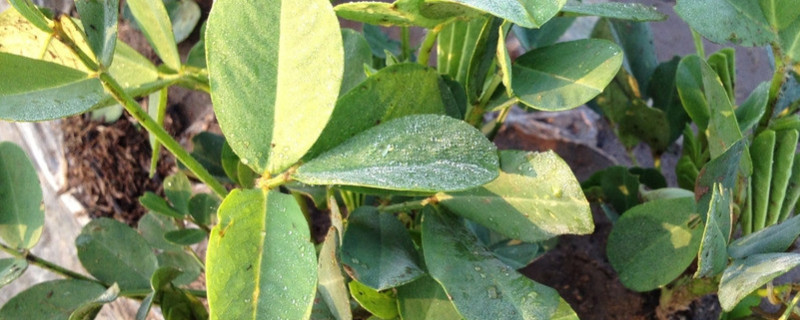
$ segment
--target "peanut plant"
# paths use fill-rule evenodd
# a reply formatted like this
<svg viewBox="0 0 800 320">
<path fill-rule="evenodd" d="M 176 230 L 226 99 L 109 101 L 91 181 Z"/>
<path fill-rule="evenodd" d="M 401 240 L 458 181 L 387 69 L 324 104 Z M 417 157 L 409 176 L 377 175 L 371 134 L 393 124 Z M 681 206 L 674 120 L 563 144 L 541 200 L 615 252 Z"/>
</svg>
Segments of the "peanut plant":
<svg viewBox="0 0 800 320">
<path fill-rule="evenodd" d="M 707 64 L 699 55 L 672 65 L 676 86 L 670 86 L 669 65 L 661 72 L 638 62 L 625 43 L 615 44 L 614 29 L 627 22 L 663 20 L 666 17 L 649 7 L 621 3 L 583 4 L 579 2 L 518 0 L 399 0 L 393 3 L 347 2 L 334 7 L 329 0 L 277 1 L 216 1 L 204 26 L 200 41 L 185 60 L 177 53 L 176 35 L 163 1 L 127 0 L 127 7 L 162 63 L 157 66 L 117 39 L 118 0 L 76 0 L 79 18 L 50 15 L 27 0 L 10 0 L 14 8 L 0 14 L 0 118 L 11 121 L 45 121 L 88 112 L 119 103 L 152 136 L 153 164 L 162 146 L 180 162 L 182 170 L 164 181 L 165 198 L 148 192 L 139 199 L 149 211 L 135 229 L 111 219 L 96 219 L 85 226 L 76 242 L 78 259 L 91 277 L 58 266 L 32 254 L 45 219 L 34 169 L 17 146 L 0 143 L 0 247 L 15 258 L 0 260 L 0 283 L 8 284 L 33 265 L 52 271 L 66 278 L 31 286 L 0 308 L 0 319 L 92 319 L 104 304 L 125 297 L 142 301 L 136 319 L 145 319 L 155 304 L 167 319 L 576 319 L 578 317 L 556 291 L 516 272 L 551 247 L 557 235 L 591 233 L 594 227 L 589 204 L 570 168 L 553 152 L 498 151 L 491 141 L 515 104 L 535 110 L 571 110 L 597 97 L 607 116 L 623 130 L 650 134 L 641 137 L 659 153 L 683 133 L 686 165 L 679 170 L 691 182 L 696 197 L 674 190 L 679 195 L 633 207 L 621 215 L 609 241 L 609 258 L 626 285 L 636 290 L 649 290 L 670 283 L 699 255 L 698 277 L 712 277 L 726 269 L 720 284 L 720 298 L 726 311 L 778 273 L 760 276 L 756 287 L 741 287 L 742 267 L 758 266 L 769 258 L 779 258 L 779 272 L 799 263 L 795 254 L 767 253 L 784 251 L 799 229 L 785 207 L 795 206 L 794 167 L 785 162 L 796 143 L 796 103 L 785 111 L 773 107 L 791 61 L 797 60 L 795 17 L 766 15 L 768 38 L 742 41 L 756 46 L 772 42 L 775 51 L 776 79 L 744 111 L 734 110 L 730 101 L 733 73 L 724 53 Z M 209 93 L 224 137 L 206 133 L 196 136 L 192 152 L 184 149 L 163 128 L 167 87 L 178 86 Z M 602 16 L 611 20 L 593 38 L 556 43 L 566 20 L 577 16 Z M 637 109 L 617 119 L 604 99 L 616 89 Z M 753 234 L 729 244 L 732 225 L 729 212 L 751 216 L 747 226 Z M 313 243 L 309 223 L 317 215 L 329 215 L 331 226 L 320 244 Z M 528 51 L 512 61 L 505 41 L 512 30 Z M 648 248 L 670 247 L 678 250 L 680 265 L 659 262 L 653 259 L 675 259 L 671 250 L 654 258 Z M 754 148 L 773 150 L 781 163 L 750 156 Z M 425 36 L 417 49 L 410 44 L 409 28 L 424 28 Z M 340 28 L 337 17 L 364 23 L 363 32 Z M 655 107 L 625 83 L 651 89 Z M 659 221 L 650 233 L 636 229 L 642 217 Z M 391 26 L 401 31 L 399 44 L 375 26 Z M 192 194 L 191 179 L 207 185 L 211 193 Z M 707 9 L 678 4 L 691 24 L 690 15 Z M 743 132 L 754 126 L 757 137 L 750 146 Z M 688 118 L 674 120 L 666 117 L 685 108 Z M 700 135 L 682 129 L 690 117 Z M 656 117 L 648 127 L 622 127 Z M 764 249 L 762 238 L 782 234 L 781 240 L 769 240 L 769 249 Z M 205 290 L 191 285 L 204 274 Z M 714 41 L 712 33 L 700 25 L 694 28 Z M 205 260 L 196 253 L 198 246 L 207 245 Z M 667 99 L 674 88 L 681 99 Z M 136 99 L 148 99 L 148 111 Z M 773 186 L 766 196 L 761 185 Z M 656 244 L 647 248 L 623 247 Z"/>
</svg>

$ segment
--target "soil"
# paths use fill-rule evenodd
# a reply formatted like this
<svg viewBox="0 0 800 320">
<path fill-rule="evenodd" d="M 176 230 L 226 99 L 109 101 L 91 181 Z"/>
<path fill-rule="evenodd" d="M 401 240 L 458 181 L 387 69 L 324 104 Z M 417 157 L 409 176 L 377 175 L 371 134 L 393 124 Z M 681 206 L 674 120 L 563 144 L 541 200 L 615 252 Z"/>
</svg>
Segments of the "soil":
<svg viewBox="0 0 800 320">
<path fill-rule="evenodd" d="M 162 192 L 161 184 L 163 177 L 167 176 L 174 166 L 174 159 L 166 152 L 162 150 L 156 172 L 151 179 L 149 173 L 151 158 L 151 150 L 147 133 L 131 120 L 124 116 L 112 123 L 90 120 L 87 114 L 64 119 L 61 124 L 64 136 L 64 144 L 68 167 L 67 174 L 69 191 L 82 203 L 91 218 L 109 217 L 134 225 L 147 211 L 139 204 L 138 199 L 145 191 Z M 180 117 L 168 116 L 164 122 L 171 134 L 175 134 L 182 125 L 172 120 Z"/>
</svg>

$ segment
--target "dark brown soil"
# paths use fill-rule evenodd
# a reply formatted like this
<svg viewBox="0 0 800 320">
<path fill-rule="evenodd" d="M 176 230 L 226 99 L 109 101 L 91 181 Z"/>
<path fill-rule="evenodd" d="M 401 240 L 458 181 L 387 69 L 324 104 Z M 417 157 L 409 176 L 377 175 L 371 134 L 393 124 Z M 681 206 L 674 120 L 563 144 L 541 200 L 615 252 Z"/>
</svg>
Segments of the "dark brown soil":
<svg viewBox="0 0 800 320">
<path fill-rule="evenodd" d="M 138 203 L 138 199 L 145 191 L 162 192 L 161 182 L 174 166 L 174 159 L 167 153 L 162 150 L 157 172 L 151 179 L 149 175 L 151 150 L 146 132 L 124 116 L 114 123 L 106 123 L 89 120 L 88 114 L 64 119 L 61 124 L 63 131 L 67 163 L 68 187 L 74 196 L 83 204 L 91 218 L 106 217 L 113 218 L 134 225 L 147 211 Z M 169 115 L 165 123 L 168 128 L 183 127 L 174 125 Z M 174 128 L 171 133 L 176 134 Z"/>
<path fill-rule="evenodd" d="M 619 282 L 617 275 L 605 258 L 605 244 L 612 225 L 599 210 L 593 210 L 596 226 L 594 234 L 583 236 L 561 236 L 558 247 L 520 271 L 531 279 L 557 289 L 560 294 L 573 308 L 580 318 L 586 320 L 599 319 L 618 319 L 635 320 L 654 319 L 658 300 L 658 292 L 639 293 L 628 290 Z"/>
</svg>

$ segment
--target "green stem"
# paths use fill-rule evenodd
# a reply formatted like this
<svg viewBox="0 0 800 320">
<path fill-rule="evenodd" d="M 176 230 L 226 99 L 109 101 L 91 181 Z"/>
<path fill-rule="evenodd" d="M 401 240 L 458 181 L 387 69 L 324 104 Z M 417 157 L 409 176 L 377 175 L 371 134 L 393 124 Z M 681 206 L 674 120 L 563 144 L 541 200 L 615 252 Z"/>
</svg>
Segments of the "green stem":
<svg viewBox="0 0 800 320">
<path fill-rule="evenodd" d="M 780 320 L 786 320 L 790 319 L 791 316 L 794 311 L 795 307 L 800 303 L 800 293 L 799 291 L 793 298 L 783 314 L 779 319 Z"/>
<path fill-rule="evenodd" d="M 191 66 L 184 65 L 181 70 L 180 74 L 181 76 L 176 84 L 185 88 L 202 91 L 210 94 L 210 87 L 207 69 L 199 68 Z"/>
<path fill-rule="evenodd" d="M 177 142 L 142 109 L 137 102 L 126 93 L 124 91 L 114 78 L 104 71 L 99 76 L 101 81 L 106 89 L 144 128 L 155 136 L 157 140 L 194 174 L 198 179 L 207 185 L 218 195 L 223 198 L 227 195 L 227 189 L 218 181 Z"/>
<path fill-rule="evenodd" d="M 772 48 L 775 62 L 775 68 L 770 87 L 769 93 L 769 97 L 767 105 L 767 109 L 760 120 L 759 125 L 755 133 L 759 133 L 768 127 L 769 123 L 772 118 L 779 93 L 780 93 L 780 89 L 783 85 L 785 81 L 785 75 L 787 66 L 784 59 L 785 59 L 780 49 L 776 44 L 772 44 Z"/>
<path fill-rule="evenodd" d="M 479 99 L 478 104 L 473 106 L 469 111 L 466 117 L 467 122 L 475 127 L 479 127 L 481 124 L 483 119 L 483 115 L 485 112 L 485 108 L 494 93 L 499 86 L 502 82 L 502 77 L 499 73 L 495 73 L 492 78 L 486 89 L 482 94 Z"/>
<path fill-rule="evenodd" d="M 136 299 L 140 300 L 150 294 L 153 290 L 147 289 L 143 290 L 138 290 L 124 291 L 120 293 L 120 296 Z M 187 289 L 180 289 L 195 297 L 202 298 L 207 298 L 207 290 Z"/>
<path fill-rule="evenodd" d="M 100 281 L 88 277 L 62 267 L 56 264 L 43 259 L 31 253 L 27 250 L 19 251 L 7 246 L 4 244 L 0 244 L 0 249 L 15 257 L 24 259 L 29 263 L 37 266 L 41 268 L 52 272 L 68 278 L 93 282 L 100 284 L 108 288 L 108 285 Z"/>
<path fill-rule="evenodd" d="M 429 204 L 438 202 L 439 200 L 435 195 L 421 200 L 408 201 L 404 202 L 390 205 L 385 205 L 378 207 L 379 212 L 384 213 L 407 212 L 414 210 L 418 210 L 423 208 Z"/>
<path fill-rule="evenodd" d="M 418 63 L 428 67 L 430 55 L 433 47 L 438 37 L 438 35 L 441 31 L 444 25 L 441 24 L 429 30 L 424 39 L 420 47 L 418 57 Z"/>
<path fill-rule="evenodd" d="M 407 61 L 409 60 L 411 55 L 410 40 L 410 35 L 409 28 L 405 26 L 404 26 L 402 27 L 401 28 L 401 46 L 402 56 L 400 60 L 403 61 Z"/>
<path fill-rule="evenodd" d="M 256 186 L 263 189 L 273 189 L 281 186 L 289 182 L 293 181 L 292 175 L 296 169 L 297 169 L 298 165 L 292 167 L 285 172 L 276 176 L 272 177 L 263 177 L 256 182 Z"/>
<path fill-rule="evenodd" d="M 501 110 L 497 118 L 493 121 L 491 130 L 487 134 L 487 138 L 491 141 L 493 141 L 502 126 L 505 122 L 508 116 L 513 105 L 520 101 L 515 97 L 510 99 L 497 108 Z"/>
<path fill-rule="evenodd" d="M 693 29 L 691 29 L 691 31 L 694 42 L 696 49 L 697 55 L 704 59 L 706 58 L 702 37 L 698 32 Z"/>
</svg>

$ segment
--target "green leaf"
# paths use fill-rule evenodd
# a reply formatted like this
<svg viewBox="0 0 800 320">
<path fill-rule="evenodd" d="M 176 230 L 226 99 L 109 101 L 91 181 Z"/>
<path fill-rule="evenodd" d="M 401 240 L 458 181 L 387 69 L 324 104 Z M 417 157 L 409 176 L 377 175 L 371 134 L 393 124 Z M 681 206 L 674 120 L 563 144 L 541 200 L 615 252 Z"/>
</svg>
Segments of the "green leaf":
<svg viewBox="0 0 800 320">
<path fill-rule="evenodd" d="M 276 1 L 251 1 L 221 2 L 215 5 L 209 16 L 206 35 L 207 55 L 212 100 L 219 123 L 232 148 L 244 163 L 260 174 L 278 174 L 298 161 L 311 147 L 320 135 L 332 112 L 339 93 L 343 67 L 343 52 L 339 24 L 328 0 L 313 0 L 301 2 L 288 0 Z"/>
<path fill-rule="evenodd" d="M 369 287 L 354 280 L 348 284 L 351 295 L 363 308 L 372 313 L 374 317 L 381 319 L 395 319 L 399 313 L 396 300 L 396 295 L 392 290 L 381 292 L 379 292 Z"/>
<path fill-rule="evenodd" d="M 784 54 L 796 62 L 800 62 L 800 19 L 795 19 L 795 21 L 785 29 L 779 32 L 779 42 Z M 795 14 L 800 13 L 796 5 L 786 7 L 789 10 L 780 9 L 783 11 L 794 11 Z"/>
<path fill-rule="evenodd" d="M 555 17 L 549 21 L 538 29 L 523 28 L 518 26 L 513 26 L 512 30 L 526 52 L 531 49 L 533 49 L 548 46 L 556 43 L 563 34 L 571 27 L 575 20 L 575 18 Z"/>
<path fill-rule="evenodd" d="M 216 178 L 222 181 L 226 181 L 227 177 L 226 173 L 222 165 L 222 155 L 223 145 L 227 142 L 223 136 L 209 132 L 203 131 L 192 137 L 193 148 L 191 154 L 196 159 Z"/>
<path fill-rule="evenodd" d="M 12 282 L 21 276 L 26 270 L 28 266 L 27 261 L 23 259 L 13 258 L 6 258 L 4 259 L 0 259 L 0 288 L 1 288 Z"/>
<path fill-rule="evenodd" d="M 154 193 L 148 191 L 139 198 L 139 202 L 147 209 L 155 213 L 161 214 L 165 216 L 173 218 L 181 219 L 186 215 L 179 212 L 171 206 L 162 198 Z"/>
<path fill-rule="evenodd" d="M 204 40 L 200 40 L 193 46 L 188 55 L 185 64 L 189 66 L 193 66 L 199 68 L 207 68 L 206 59 L 206 46 Z M 202 31 L 201 34 L 205 34 Z"/>
<path fill-rule="evenodd" d="M 68 320 L 71 314 L 81 306 L 94 300 L 105 292 L 106 288 L 96 283 L 82 280 L 55 280 L 37 284 L 29 288 L 10 299 L 0 310 L 0 319 L 37 319 L 60 320 Z"/>
<path fill-rule="evenodd" d="M 774 34 L 765 18 L 757 1 L 713 0 L 698 1 L 692 0 L 678 0 L 675 9 L 676 13 L 695 30 L 710 40 L 717 43 L 725 43 L 729 41 L 742 46 L 760 46 L 765 45 L 774 39 Z"/>
<path fill-rule="evenodd" d="M 344 70 L 339 95 L 340 97 L 355 87 L 368 77 L 364 71 L 364 65 L 372 65 L 372 54 L 369 44 L 361 33 L 351 29 L 344 28 L 341 30 L 344 53 Z M 324 132 L 321 136 L 324 136 Z"/>
<path fill-rule="evenodd" d="M 75 2 L 75 6 L 82 19 L 83 26 L 87 36 L 87 40 L 98 61 L 105 67 L 112 65 L 117 37 L 117 27 L 119 11 L 119 0 L 79 0 Z"/>
<path fill-rule="evenodd" d="M 606 24 L 608 29 L 608 35 L 601 38 L 618 43 L 622 48 L 624 55 L 624 60 L 623 65 L 636 80 L 639 86 L 640 96 L 646 98 L 646 96 L 641 96 L 641 91 L 647 89 L 652 76 L 659 64 L 657 58 L 654 43 L 654 37 L 649 23 L 639 22 L 624 21 L 613 19 L 604 19 L 598 22 L 596 28 L 601 28 Z"/>
<path fill-rule="evenodd" d="M 692 198 L 678 198 L 648 202 L 630 209 L 622 214 L 609 235 L 607 249 L 608 259 L 613 267 L 619 274 L 620 281 L 628 288 L 641 292 L 653 290 L 674 280 L 689 266 L 696 256 L 699 248 L 703 229 Z"/>
<path fill-rule="evenodd" d="M 728 261 L 727 243 L 731 233 L 732 196 L 729 189 L 725 189 L 719 184 L 713 184 L 713 191 L 709 206 L 709 210 L 706 216 L 706 221 L 698 255 L 698 268 L 694 276 L 695 278 L 706 277 L 712 277 L 722 272 L 727 265 Z"/>
<path fill-rule="evenodd" d="M 515 62 L 512 69 L 513 75 L 513 90 L 523 103 L 535 109 L 553 111 L 570 109 L 584 104 L 602 92 L 619 70 L 623 60 L 621 49 L 614 44 L 605 40 L 587 39 L 561 43 L 531 51 L 519 57 Z"/>
<path fill-rule="evenodd" d="M 364 24 L 363 27 L 364 36 L 370 46 L 373 56 L 381 60 L 386 59 L 386 53 L 387 51 L 396 56 L 400 55 L 401 45 L 399 41 L 392 39 L 378 26 L 368 24 Z"/>
<path fill-rule="evenodd" d="M 222 147 L 220 157 L 220 163 L 226 176 L 234 183 L 241 184 L 238 179 L 239 174 L 238 169 L 241 162 L 238 156 L 234 153 L 229 144 L 225 141 Z"/>
<path fill-rule="evenodd" d="M 447 114 L 447 106 L 442 96 L 449 89 L 434 69 L 428 68 L 415 63 L 401 63 L 384 68 L 361 83 L 339 99 L 329 121 L 319 138 L 303 158 L 309 160 L 337 146 L 355 135 L 384 122 L 401 117 L 416 114 Z"/>
<path fill-rule="evenodd" d="M 727 94 L 730 101 L 735 102 L 735 92 L 734 90 L 736 78 L 735 63 L 735 50 L 732 48 L 724 48 L 712 54 L 707 58 L 707 62 L 712 69 L 713 69 L 720 79 Z"/>
<path fill-rule="evenodd" d="M 577 180 L 568 165 L 552 151 L 543 153 L 516 151 L 500 151 L 501 172 L 498 178 L 481 187 L 460 192 L 450 193 L 441 193 L 437 195 L 440 203 L 454 213 L 476 222 L 513 239 L 517 239 L 528 242 L 542 241 L 563 234 L 588 234 L 594 230 L 590 207 Z"/>
<path fill-rule="evenodd" d="M 157 260 L 144 238 L 135 231 L 123 223 L 107 218 L 93 220 L 83 228 L 81 233 L 75 240 L 79 259 L 86 270 L 97 279 L 106 283 L 117 283 L 123 291 L 146 289 L 150 288 L 149 280 L 157 265 Z"/>
<path fill-rule="evenodd" d="M 181 274 L 171 281 L 176 285 L 188 285 L 196 280 L 203 271 L 203 266 L 189 253 L 182 251 L 165 251 L 157 255 L 158 264 L 159 268 L 170 267 L 180 270 Z"/>
<path fill-rule="evenodd" d="M 701 132 L 705 131 L 708 126 L 711 111 L 703 91 L 704 75 L 702 71 L 710 69 L 710 67 L 706 68 L 701 67 L 705 64 L 699 56 L 692 55 L 683 58 L 679 63 L 675 79 L 676 84 L 683 106 L 688 114 L 696 124 Z"/>
<path fill-rule="evenodd" d="M 126 2 L 146 38 L 165 65 L 171 69 L 176 71 L 180 70 L 181 64 L 170 19 L 162 0 L 130 0 Z"/>
<path fill-rule="evenodd" d="M 428 28 L 433 28 L 446 21 L 440 19 L 427 17 L 420 12 L 420 7 L 425 0 L 398 0 L 393 3 L 373 2 L 368 1 L 344 3 L 340 4 L 335 7 L 336 14 L 342 18 L 374 25 L 391 26 L 416 26 Z"/>
<path fill-rule="evenodd" d="M 511 66 L 512 62 L 506 44 L 506 40 L 512 24 L 505 20 L 499 28 L 499 35 L 497 44 L 496 57 L 497 65 L 501 71 L 502 75 L 502 82 L 506 89 L 508 96 L 513 96 L 512 81 L 512 73 Z"/>
<path fill-rule="evenodd" d="M 752 91 L 750 95 L 735 111 L 736 117 L 741 131 L 744 132 L 752 128 L 756 125 L 766 111 L 769 95 L 769 89 L 770 85 L 769 82 L 763 82 Z"/>
<path fill-rule="evenodd" d="M 193 0 L 179 0 L 169 3 L 165 3 L 166 7 L 172 26 L 173 35 L 176 43 L 180 43 L 186 40 L 195 28 L 201 17 L 202 13 L 198 4 Z"/>
<path fill-rule="evenodd" d="M 168 319 L 196 319 L 201 320 L 210 318 L 203 303 L 196 297 L 183 290 L 171 288 L 167 288 L 163 292 L 158 302 L 164 315 Z"/>
<path fill-rule="evenodd" d="M 653 72 L 647 88 L 647 93 L 653 100 L 653 107 L 657 108 L 663 111 L 669 124 L 670 134 L 668 141 L 671 143 L 678 139 L 682 134 L 686 124 L 690 122 L 690 118 L 682 104 L 675 84 L 676 72 L 680 61 L 680 57 L 675 57 L 671 60 L 660 64 Z"/>
<path fill-rule="evenodd" d="M 212 223 L 212 218 L 216 213 L 221 201 L 216 195 L 212 194 L 201 193 L 193 196 L 189 202 L 188 207 L 189 213 L 193 218 L 195 223 L 202 225 L 208 225 Z"/>
<path fill-rule="evenodd" d="M 660 12 L 654 7 L 636 3 L 624 3 L 610 2 L 608 3 L 574 3 L 565 5 L 561 10 L 566 16 L 594 16 L 624 20 L 639 21 L 661 21 L 666 20 L 668 16 Z"/>
<path fill-rule="evenodd" d="M 164 234 L 164 239 L 171 243 L 184 246 L 192 245 L 200 242 L 205 239 L 207 234 L 201 229 L 180 229 L 182 230 L 170 231 Z"/>
<path fill-rule="evenodd" d="M 105 304 L 110 303 L 116 300 L 120 294 L 120 290 L 117 284 L 115 283 L 104 292 L 90 301 L 83 304 L 70 314 L 69 320 L 93 320 L 97 315 Z"/>
<path fill-rule="evenodd" d="M 174 223 L 173 219 L 167 216 L 150 212 L 149 212 L 139 220 L 137 228 L 141 235 L 152 248 L 170 251 L 180 251 L 184 248 L 168 242 L 164 239 L 164 234 L 170 231 L 177 230 L 177 226 Z"/>
<path fill-rule="evenodd" d="M 477 18 L 466 21 L 461 21 L 457 20 L 448 24 L 442 29 L 437 38 L 437 68 L 439 73 L 449 75 L 455 81 L 466 85 L 469 72 L 470 63 L 475 53 L 477 44 L 482 34 L 486 20 L 485 18 Z"/>
<path fill-rule="evenodd" d="M 405 320 L 425 320 L 430 319 L 453 320 L 461 320 L 462 318 L 455 308 L 452 302 L 448 299 L 447 295 L 441 285 L 426 275 L 408 284 L 397 288 L 397 298 L 400 317 Z"/>
<path fill-rule="evenodd" d="M 352 319 L 352 314 L 346 280 L 342 270 L 337 252 L 340 244 L 340 237 L 336 228 L 331 226 L 324 241 L 320 250 L 318 262 L 318 294 L 336 318 L 341 320 Z"/>
<path fill-rule="evenodd" d="M 84 72 L 88 70 L 73 52 L 64 44 L 56 39 L 52 39 L 49 34 L 38 29 L 26 20 L 15 10 L 6 10 L 0 14 L 0 36 L 3 40 L 3 44 L 0 48 L 0 52 L 24 56 L 33 59 L 41 59 Z M 122 84 L 124 89 L 130 94 L 137 97 L 145 95 L 164 85 L 164 80 L 159 79 L 157 70 L 150 61 L 121 41 L 115 45 L 114 62 L 109 69 L 109 73 Z M 74 105 L 72 109 L 60 106 L 64 103 L 77 103 L 72 100 L 63 100 L 59 98 L 43 101 L 57 104 L 59 107 L 51 108 L 51 105 L 40 106 L 31 110 L 31 104 L 26 104 L 24 109 L 31 117 L 30 112 L 43 117 L 32 119 L 38 121 L 63 117 L 89 109 L 112 105 L 114 100 L 110 95 L 103 93 L 102 99 L 88 99 L 86 105 Z M 81 32 L 78 28 L 80 21 L 74 19 L 70 21 L 66 20 L 61 25 L 69 35 L 78 36 Z M 90 50 L 88 46 L 81 37 L 74 38 L 80 48 Z M 98 82 L 94 92 L 103 91 Z M 42 110 L 48 110 L 43 115 Z"/>
<path fill-rule="evenodd" d="M 800 264 L 800 254 L 794 253 L 770 253 L 754 255 L 742 260 L 737 260 L 725 270 L 721 280 L 718 295 L 723 310 L 728 311 L 732 310 L 739 301 L 771 280 L 791 270 Z"/>
<path fill-rule="evenodd" d="M 593 187 L 600 187 L 602 191 L 602 201 L 611 204 L 617 212 L 623 212 L 638 204 L 639 204 L 639 186 L 640 184 L 638 176 L 630 172 L 629 169 L 621 166 L 613 166 L 601 171 L 597 172 L 581 185 L 585 189 Z"/>
<path fill-rule="evenodd" d="M 786 251 L 795 241 L 800 233 L 800 215 L 797 215 L 779 224 L 772 225 L 766 228 L 735 240 L 728 247 L 728 252 L 731 257 L 735 259 L 742 259 L 753 255 L 767 253 L 777 253 Z"/>
<path fill-rule="evenodd" d="M 558 307 L 555 313 L 551 318 L 551 320 L 579 320 L 578 316 L 568 303 L 564 300 L 560 298 Z"/>
<path fill-rule="evenodd" d="M 721 155 L 710 161 L 702 168 L 696 181 L 694 190 L 697 203 L 697 210 L 705 220 L 705 215 L 708 211 L 713 193 L 713 185 L 719 183 L 725 190 L 737 190 L 737 181 L 740 161 L 745 155 L 746 139 L 742 139 L 732 146 Z"/>
<path fill-rule="evenodd" d="M 467 94 L 468 101 L 479 101 L 484 92 L 486 81 L 491 81 L 491 76 L 490 72 L 493 68 L 497 54 L 497 47 L 499 44 L 499 36 L 500 32 L 496 31 L 501 28 L 503 21 L 502 19 L 492 17 L 484 20 L 483 26 L 474 44 L 474 49 L 470 48 L 465 49 L 472 54 L 466 56 L 470 58 L 467 65 L 461 65 L 468 67 L 466 79 L 464 86 Z"/>
<path fill-rule="evenodd" d="M 151 288 L 154 291 L 161 291 L 168 288 L 171 283 L 183 272 L 177 268 L 169 267 L 159 267 L 153 274 L 150 280 Z"/>
<path fill-rule="evenodd" d="M 189 213 L 189 202 L 192 195 L 191 183 L 186 175 L 178 171 L 177 173 L 166 178 L 163 185 L 165 194 L 167 198 L 172 203 L 172 207 L 184 215 Z"/>
<path fill-rule="evenodd" d="M 497 176 L 497 157 L 494 146 L 481 133 L 462 121 L 439 115 L 413 115 L 389 121 L 361 133 L 298 168 L 293 177 L 306 184 L 336 184 L 369 187 L 392 190 L 435 192 L 440 191 L 462 190 L 491 181 Z"/>
<path fill-rule="evenodd" d="M 365 207 L 357 209 L 350 214 L 341 249 L 342 264 L 349 275 L 363 284 L 379 291 L 399 286 L 412 281 L 424 273 L 419 266 L 419 260 L 417 252 L 411 239 L 403 224 L 392 214 L 382 214 L 374 207 Z"/>
<path fill-rule="evenodd" d="M 146 295 L 144 299 L 142 301 L 136 315 L 135 320 L 146 320 L 148 313 L 149 313 L 155 298 L 155 292 L 150 292 L 150 293 Z"/>
<path fill-rule="evenodd" d="M 800 10 L 796 7 L 794 2 L 790 0 L 759 0 L 759 4 L 767 20 L 773 28 L 780 30 L 785 28 L 800 16 Z"/>
<path fill-rule="evenodd" d="M 468 220 L 466 222 L 467 226 L 478 238 L 481 244 L 490 249 L 495 257 L 510 267 L 517 269 L 523 268 L 555 246 L 558 242 L 557 238 L 553 238 L 546 241 L 533 243 L 525 242 L 502 235 L 472 221 Z"/>
<path fill-rule="evenodd" d="M 24 151 L 18 146 L 10 142 L 0 142 L 0 236 L 7 246 L 17 249 L 29 249 L 35 246 L 38 242 L 42 233 L 45 218 L 43 202 L 42 191 L 36 170 Z"/>
<path fill-rule="evenodd" d="M 432 11 L 434 5 L 447 6 L 451 6 L 457 4 L 489 13 L 497 17 L 510 21 L 515 24 L 527 28 L 538 28 L 557 14 L 567 1 L 565 0 L 544 1 L 504 0 L 489 1 L 481 0 L 427 0 L 426 3 Z"/>
<path fill-rule="evenodd" d="M 314 247 L 309 241 L 311 232 L 300 208 L 292 196 L 279 193 L 260 190 L 236 190 L 231 192 L 222 203 L 218 213 L 220 222 L 213 229 L 210 236 L 206 261 L 206 270 L 210 313 L 214 319 L 221 317 L 232 319 L 296 319 L 307 318 L 310 314 L 317 282 L 317 266 Z"/>
<path fill-rule="evenodd" d="M 708 129 L 709 148 L 712 158 L 719 156 L 733 144 L 741 139 L 742 135 L 730 100 L 716 72 L 702 59 L 695 55 L 684 57 L 678 67 L 676 78 L 676 84 L 684 106 L 687 112 L 697 124 L 701 132 Z"/>
<path fill-rule="evenodd" d="M 49 33 L 53 33 L 53 31 L 49 25 L 49 21 L 41 11 L 29 0 L 9 0 L 9 3 L 27 20 L 32 24 L 41 30 Z"/>
<path fill-rule="evenodd" d="M 4 53 L 0 53 L 0 74 L 7 75 L 0 79 L 0 119 L 12 121 L 34 121 L 54 119 L 83 112 L 89 109 L 103 97 L 104 93 L 101 83 L 98 79 L 89 77 L 86 73 L 65 67 L 57 64 Z"/>
<path fill-rule="evenodd" d="M 422 245 L 424 249 L 425 259 L 430 275 L 441 284 L 459 312 L 465 319 L 550 319 L 556 311 L 560 299 L 557 292 L 553 289 L 530 280 L 495 258 L 488 249 L 478 244 L 478 239 L 464 225 L 462 220 L 429 207 L 424 210 L 422 221 Z"/>
</svg>

